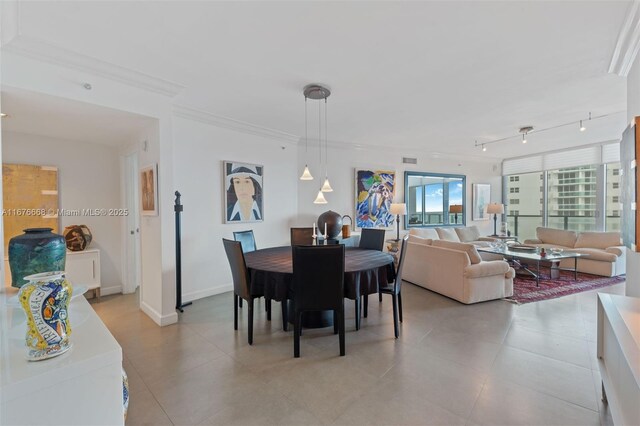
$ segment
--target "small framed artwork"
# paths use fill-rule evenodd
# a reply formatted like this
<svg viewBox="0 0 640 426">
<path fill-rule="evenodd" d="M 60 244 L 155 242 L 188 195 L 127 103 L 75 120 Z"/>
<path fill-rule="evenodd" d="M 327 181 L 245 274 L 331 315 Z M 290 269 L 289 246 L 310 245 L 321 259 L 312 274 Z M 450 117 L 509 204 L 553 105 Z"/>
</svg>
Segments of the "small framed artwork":
<svg viewBox="0 0 640 426">
<path fill-rule="evenodd" d="M 362 169 L 356 169 L 355 174 L 355 224 L 356 228 L 380 228 L 389 230 L 394 229 L 396 217 L 390 213 L 390 206 L 393 201 L 396 187 L 396 171 L 388 170 Z"/>
<path fill-rule="evenodd" d="M 224 179 L 224 193 L 225 223 L 259 222 L 263 221 L 263 177 L 264 167 L 261 165 L 237 162 L 223 161 Z"/>
<path fill-rule="evenodd" d="M 490 202 L 491 198 L 491 184 L 472 184 L 472 220 L 476 221 L 489 220 L 489 215 L 487 212 L 487 207 Z"/>
<path fill-rule="evenodd" d="M 141 207 L 141 215 L 152 216 L 158 216 L 157 168 L 157 164 L 153 164 L 148 166 L 147 166 L 140 169 Z"/>
</svg>

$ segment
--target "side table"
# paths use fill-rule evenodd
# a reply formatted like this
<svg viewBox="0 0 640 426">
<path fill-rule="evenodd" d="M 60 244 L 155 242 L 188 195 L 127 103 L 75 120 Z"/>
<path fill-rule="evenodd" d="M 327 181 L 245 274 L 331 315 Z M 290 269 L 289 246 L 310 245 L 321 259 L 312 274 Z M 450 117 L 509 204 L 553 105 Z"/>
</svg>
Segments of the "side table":
<svg viewBox="0 0 640 426">
<path fill-rule="evenodd" d="M 400 244 L 401 240 L 391 239 L 389 239 L 385 241 L 386 243 L 386 247 L 389 254 L 393 257 L 394 261 L 394 266 L 397 270 L 399 259 Z"/>
</svg>

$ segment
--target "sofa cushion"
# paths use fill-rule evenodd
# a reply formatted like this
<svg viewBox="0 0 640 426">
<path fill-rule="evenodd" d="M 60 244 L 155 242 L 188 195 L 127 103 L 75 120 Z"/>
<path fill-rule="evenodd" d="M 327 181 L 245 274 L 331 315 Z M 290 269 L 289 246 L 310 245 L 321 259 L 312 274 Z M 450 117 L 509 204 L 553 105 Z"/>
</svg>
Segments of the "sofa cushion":
<svg viewBox="0 0 640 426">
<path fill-rule="evenodd" d="M 458 235 L 460 242 L 470 242 L 477 241 L 480 237 L 480 232 L 476 226 L 469 226 L 467 227 L 460 227 L 454 228 L 456 233 Z"/>
<path fill-rule="evenodd" d="M 411 235 L 411 233 L 408 237 L 407 242 L 412 243 L 423 245 L 432 245 L 433 240 L 429 238 L 425 238 L 415 235 Z"/>
<path fill-rule="evenodd" d="M 455 242 L 460 242 L 460 237 L 459 239 L 458 235 L 453 228 L 436 228 L 437 233 L 439 237 L 439 239 L 444 240 Z"/>
<path fill-rule="evenodd" d="M 440 239 L 442 240 L 434 240 L 431 244 L 435 247 L 441 247 L 454 250 L 466 252 L 470 260 L 471 264 L 477 264 L 483 261 L 479 254 L 475 246 L 471 244 L 449 241 Z"/>
<path fill-rule="evenodd" d="M 586 254 L 589 256 L 585 259 L 615 263 L 618 257 L 614 253 L 610 253 L 604 250 L 595 248 L 579 248 L 572 250 L 577 253 Z"/>
<path fill-rule="evenodd" d="M 621 234 L 618 232 L 581 232 L 578 236 L 575 245 L 576 248 L 592 248 L 605 249 L 609 247 L 619 246 L 622 245 L 621 238 Z"/>
<path fill-rule="evenodd" d="M 537 227 L 536 230 L 537 238 L 544 243 L 549 244 L 554 244 L 565 247 L 574 247 L 577 239 L 577 234 L 573 231 L 568 231 L 557 229 L 541 227 Z"/>
<path fill-rule="evenodd" d="M 436 240 L 440 238 L 437 232 L 434 228 L 412 228 L 409 232 L 410 235 L 413 235 L 434 240 Z"/>
</svg>

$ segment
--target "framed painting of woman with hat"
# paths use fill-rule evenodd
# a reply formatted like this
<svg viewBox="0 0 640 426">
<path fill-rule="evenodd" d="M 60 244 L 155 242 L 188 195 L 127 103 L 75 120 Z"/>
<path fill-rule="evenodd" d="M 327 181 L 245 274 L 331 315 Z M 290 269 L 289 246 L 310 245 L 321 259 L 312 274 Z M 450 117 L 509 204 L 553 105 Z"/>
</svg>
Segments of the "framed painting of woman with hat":
<svg viewBox="0 0 640 426">
<path fill-rule="evenodd" d="M 244 163 L 224 161 L 223 166 L 224 174 L 225 196 L 225 223 L 259 222 L 263 220 L 263 166 L 259 165 Z"/>
</svg>

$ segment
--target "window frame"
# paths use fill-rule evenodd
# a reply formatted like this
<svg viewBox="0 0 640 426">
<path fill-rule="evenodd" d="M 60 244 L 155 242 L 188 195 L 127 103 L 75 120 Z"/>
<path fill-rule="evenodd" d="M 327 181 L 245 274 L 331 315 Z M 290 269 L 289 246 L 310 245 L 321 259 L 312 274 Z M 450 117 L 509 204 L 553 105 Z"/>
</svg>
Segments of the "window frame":
<svg viewBox="0 0 640 426">
<path fill-rule="evenodd" d="M 410 194 L 409 177 L 417 177 L 421 178 L 426 177 L 448 179 L 458 179 L 462 181 L 462 202 L 463 210 L 460 214 L 462 217 L 462 223 L 455 224 L 449 223 L 449 212 L 444 210 L 449 206 L 449 196 L 448 183 L 445 191 L 443 187 L 443 219 L 443 223 L 437 224 L 410 224 L 408 219 L 409 211 L 405 217 L 405 229 L 418 228 L 454 227 L 466 226 L 467 206 L 467 200 L 466 175 L 458 174 L 451 174 L 430 172 L 404 171 L 404 201 L 407 208 L 410 206 L 409 199 Z M 422 196 L 423 215 L 425 206 L 424 197 L 424 190 Z"/>
</svg>

